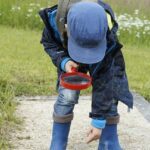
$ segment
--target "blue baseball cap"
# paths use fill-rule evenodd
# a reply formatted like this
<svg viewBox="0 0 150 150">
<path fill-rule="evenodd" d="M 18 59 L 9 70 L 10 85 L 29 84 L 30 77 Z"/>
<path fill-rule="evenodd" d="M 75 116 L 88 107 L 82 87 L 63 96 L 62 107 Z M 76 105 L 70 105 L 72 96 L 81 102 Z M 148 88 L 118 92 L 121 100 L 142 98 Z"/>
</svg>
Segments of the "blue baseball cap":
<svg viewBox="0 0 150 150">
<path fill-rule="evenodd" d="M 98 4 L 94 2 L 79 2 L 77 3 L 76 3 L 69 9 L 67 17 L 68 37 L 68 51 L 71 58 L 76 61 L 80 63 L 91 64 L 96 63 L 100 61 L 104 58 L 107 47 L 107 45 L 106 36 L 108 27 L 107 16 L 105 11 L 103 7 L 102 7 Z"/>
</svg>

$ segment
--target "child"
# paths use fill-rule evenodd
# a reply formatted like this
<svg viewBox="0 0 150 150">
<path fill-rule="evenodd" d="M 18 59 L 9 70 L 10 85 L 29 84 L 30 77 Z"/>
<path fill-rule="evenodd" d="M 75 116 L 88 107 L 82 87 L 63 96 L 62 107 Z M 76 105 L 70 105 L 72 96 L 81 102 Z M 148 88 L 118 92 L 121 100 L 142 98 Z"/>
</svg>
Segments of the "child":
<svg viewBox="0 0 150 150">
<path fill-rule="evenodd" d="M 98 3 L 90 2 L 79 2 L 72 5 L 67 14 L 66 20 L 67 28 L 67 36 L 63 36 L 64 40 L 62 43 L 62 38 L 57 28 L 55 18 L 57 9 L 57 5 L 51 8 L 47 8 L 41 11 L 40 15 L 44 22 L 45 26 L 42 37 L 41 42 L 44 46 L 45 50 L 51 58 L 58 71 L 58 80 L 57 84 L 58 90 L 58 97 L 54 105 L 53 119 L 54 119 L 51 145 L 49 150 L 64 150 L 66 149 L 71 122 L 73 118 L 73 111 L 74 107 L 78 102 L 80 91 L 66 89 L 59 85 L 59 78 L 62 72 L 71 72 L 71 68 L 74 67 L 78 68 L 78 71 L 85 73 L 89 72 L 93 80 L 92 83 L 92 109 L 88 116 L 91 118 L 91 125 L 86 142 L 88 143 L 99 138 L 98 150 L 121 150 L 117 133 L 117 125 L 119 121 L 119 115 L 117 110 L 118 100 L 119 100 L 126 104 L 129 108 L 133 108 L 133 99 L 128 87 L 128 83 L 125 71 L 125 66 L 123 56 L 121 50 L 122 46 L 118 41 L 116 33 L 118 28 L 118 24 L 115 20 L 114 15 L 110 7 L 100 0 Z M 106 12 L 110 15 L 112 23 L 112 27 L 108 25 L 108 19 Z"/>
</svg>

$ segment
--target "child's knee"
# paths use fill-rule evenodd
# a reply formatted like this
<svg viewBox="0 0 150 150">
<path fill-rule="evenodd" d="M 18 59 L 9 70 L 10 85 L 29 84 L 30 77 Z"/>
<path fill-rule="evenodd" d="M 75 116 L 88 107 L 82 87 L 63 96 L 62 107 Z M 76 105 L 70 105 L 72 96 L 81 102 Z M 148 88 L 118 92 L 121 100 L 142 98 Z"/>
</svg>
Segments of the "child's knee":
<svg viewBox="0 0 150 150">
<path fill-rule="evenodd" d="M 53 118 L 55 122 L 63 123 L 68 122 L 70 122 L 73 118 L 73 111 L 75 104 L 79 103 L 78 102 L 79 94 L 80 92 L 79 91 L 71 90 L 66 89 L 62 87 L 59 87 L 59 93 L 56 103 L 55 101 L 54 110 Z"/>
<path fill-rule="evenodd" d="M 78 103 L 79 93 L 81 92 L 78 91 L 66 89 L 62 87 L 59 88 L 59 93 L 56 103 L 63 105 L 73 105 Z"/>
<path fill-rule="evenodd" d="M 67 123 L 72 121 L 73 119 L 73 113 L 68 114 L 64 115 L 59 115 L 54 112 L 53 115 L 53 120 L 58 123 Z"/>
</svg>

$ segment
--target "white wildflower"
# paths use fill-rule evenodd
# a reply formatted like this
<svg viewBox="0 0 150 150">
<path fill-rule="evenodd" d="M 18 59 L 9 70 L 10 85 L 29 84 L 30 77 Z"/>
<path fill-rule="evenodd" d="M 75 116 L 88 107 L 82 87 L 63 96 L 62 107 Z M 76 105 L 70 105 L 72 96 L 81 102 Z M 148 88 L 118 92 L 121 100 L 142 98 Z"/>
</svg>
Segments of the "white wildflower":
<svg viewBox="0 0 150 150">
<path fill-rule="evenodd" d="M 150 26 L 146 26 L 144 29 L 144 31 L 150 31 Z"/>
<path fill-rule="evenodd" d="M 28 13 L 29 11 L 30 13 L 33 12 L 33 9 L 28 9 Z"/>
<path fill-rule="evenodd" d="M 35 4 L 34 3 L 30 3 L 29 6 L 35 6 Z"/>
<path fill-rule="evenodd" d="M 18 5 L 17 10 L 21 10 L 21 6 L 20 8 Z"/>
<path fill-rule="evenodd" d="M 139 38 L 140 38 L 140 34 L 141 33 L 137 32 L 136 37 Z"/>
<path fill-rule="evenodd" d="M 13 6 L 11 9 L 11 11 L 15 11 L 16 8 Z"/>
<path fill-rule="evenodd" d="M 21 10 L 21 7 L 19 6 L 12 6 L 11 11 L 17 11 Z"/>
<path fill-rule="evenodd" d="M 139 10 L 138 9 L 134 11 L 134 14 L 137 15 L 139 14 Z"/>
<path fill-rule="evenodd" d="M 45 8 L 41 7 L 40 10 L 43 10 Z"/>
<path fill-rule="evenodd" d="M 31 17 L 31 14 L 27 14 L 27 17 Z"/>
</svg>

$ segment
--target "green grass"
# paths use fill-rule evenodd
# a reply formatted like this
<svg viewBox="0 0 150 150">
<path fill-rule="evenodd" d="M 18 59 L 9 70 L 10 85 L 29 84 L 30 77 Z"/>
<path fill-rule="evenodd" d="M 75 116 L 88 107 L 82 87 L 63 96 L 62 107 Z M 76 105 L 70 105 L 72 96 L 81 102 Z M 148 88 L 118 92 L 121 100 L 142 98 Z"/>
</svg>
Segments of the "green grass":
<svg viewBox="0 0 150 150">
<path fill-rule="evenodd" d="M 111 5 L 114 11 L 118 14 L 122 14 L 126 13 L 133 14 L 135 10 L 139 10 L 140 12 L 140 17 L 144 17 L 144 16 L 148 18 L 149 19 L 150 19 L 150 15 L 149 11 L 150 1 L 148 0 L 141 0 L 143 1 L 135 0 L 120 0 L 116 1 L 112 0 L 104 0 L 104 2 L 106 2 Z"/>
<path fill-rule="evenodd" d="M 55 80 L 54 76 L 56 76 L 56 72 L 52 66 L 51 62 L 49 58 L 46 54 L 43 49 L 43 46 L 40 44 L 41 32 L 34 31 L 28 30 L 23 30 L 13 29 L 6 27 L 1 26 L 0 28 L 1 36 L 3 37 L 0 42 L 0 58 L 1 56 L 0 63 L 2 64 L 0 67 L 0 74 L 3 78 L 4 75 L 14 87 L 15 95 L 38 95 L 50 93 L 48 94 L 53 94 L 55 93 L 51 93 L 50 88 L 53 92 L 54 84 L 55 86 L 54 80 Z"/>
<path fill-rule="evenodd" d="M 18 27 L 18 28 L 22 27 L 23 28 L 40 29 L 44 26 L 43 25 L 39 16 L 38 13 L 40 10 L 41 9 L 46 8 L 44 7 L 49 7 L 57 3 L 56 2 L 55 0 L 51 1 L 52 0 L 23 0 L 25 1 L 17 0 L 0 0 L 0 24 L 4 25 L 8 25 L 14 27 Z"/>
<path fill-rule="evenodd" d="M 16 124 L 20 123 L 21 120 L 17 117 L 16 117 L 14 113 L 16 108 L 17 104 L 14 100 L 15 96 L 13 87 L 5 77 L 6 76 L 4 76 L 0 78 L 0 149 L 7 149 L 9 145 L 10 146 L 7 140 L 5 140 L 9 138 L 9 132 L 12 127 Z"/>
<path fill-rule="evenodd" d="M 7 25 L 17 28 L 21 28 L 28 29 L 28 28 L 36 30 L 41 30 L 43 27 L 43 23 L 38 14 L 41 8 L 42 9 L 46 7 L 50 7 L 58 2 L 55 0 L 52 1 L 48 0 L 23 0 L 25 1 L 17 0 L 1 0 L 0 3 L 0 24 L 2 25 L 9 26 Z M 106 0 L 112 7 L 115 13 L 119 14 L 123 14 L 128 13 L 134 16 L 134 18 L 138 18 L 142 20 L 148 19 L 149 20 L 150 18 L 149 7 L 149 0 L 138 1 L 138 0 L 131 1 L 127 0 L 121 0 L 116 2 L 112 0 Z M 134 27 L 126 29 L 126 30 L 121 29 L 120 31 L 123 36 L 121 36 L 123 42 L 125 42 L 129 44 L 136 44 L 136 43 L 140 44 L 144 44 L 148 46 L 150 46 L 150 41 L 149 43 L 150 37 L 148 31 L 144 31 L 145 26 L 139 29 Z M 134 15 L 134 11 L 138 9 L 139 10 L 139 14 L 138 15 Z M 138 39 L 136 36 L 137 32 L 138 34 L 140 33 L 141 38 Z M 130 33 L 132 30 L 132 34 Z M 142 33 L 145 32 L 144 34 Z"/>
<path fill-rule="evenodd" d="M 131 46 L 126 46 L 124 50 L 123 50 L 126 62 L 126 64 L 127 74 L 129 79 L 129 83 L 132 89 L 139 93 L 143 96 L 149 101 L 150 101 L 150 62 L 149 64 L 150 56 L 150 49 L 147 47 L 142 46 L 140 47 L 135 46 L 137 45 L 133 45 Z"/>
<path fill-rule="evenodd" d="M 20 27 L 25 28 L 38 29 L 42 29 L 43 25 L 38 14 L 39 10 L 42 8 L 49 7 L 57 3 L 57 0 L 23 0 L 25 1 L 17 0 L 1 0 L 0 3 L 0 24 L 7 25 L 20 28 Z M 107 2 L 111 5 L 114 10 L 115 14 L 117 11 L 117 14 L 122 14 L 126 13 L 133 14 L 133 13 L 136 9 L 140 10 L 139 17 L 143 18 L 145 17 L 148 19 L 150 19 L 150 15 L 149 10 L 150 1 L 148 0 L 138 1 L 140 0 L 131 0 L 133 1 L 126 0 L 122 0 L 115 2 L 117 1 L 111 0 L 104 0 Z"/>
</svg>

